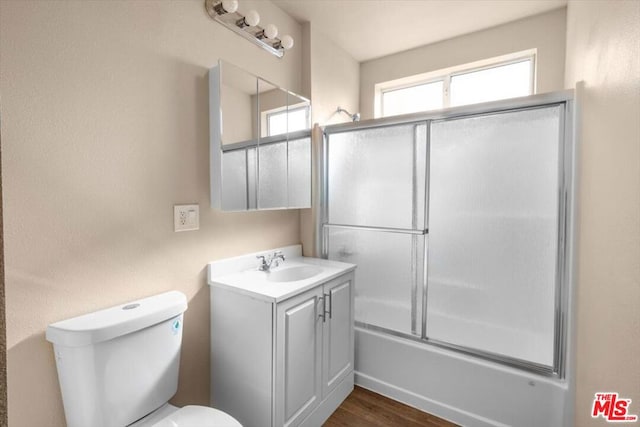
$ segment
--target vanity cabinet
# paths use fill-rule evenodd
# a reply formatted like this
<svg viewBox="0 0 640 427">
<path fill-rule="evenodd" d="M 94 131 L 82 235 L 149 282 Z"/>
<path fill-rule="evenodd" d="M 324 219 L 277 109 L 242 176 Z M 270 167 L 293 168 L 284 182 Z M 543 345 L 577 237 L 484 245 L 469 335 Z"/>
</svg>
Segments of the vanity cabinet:
<svg viewBox="0 0 640 427">
<path fill-rule="evenodd" d="M 223 286 L 211 285 L 211 322 L 212 340 L 211 363 L 212 406 L 230 413 L 245 427 L 319 426 L 329 417 L 353 389 L 354 355 L 353 303 L 354 272 L 350 271 L 281 301 L 272 301 Z"/>
<path fill-rule="evenodd" d="M 276 426 L 291 426 L 300 425 L 336 387 L 349 374 L 353 375 L 354 342 L 353 337 L 352 280 L 348 275 L 334 280 L 277 305 L 276 310 L 276 406 Z"/>
</svg>

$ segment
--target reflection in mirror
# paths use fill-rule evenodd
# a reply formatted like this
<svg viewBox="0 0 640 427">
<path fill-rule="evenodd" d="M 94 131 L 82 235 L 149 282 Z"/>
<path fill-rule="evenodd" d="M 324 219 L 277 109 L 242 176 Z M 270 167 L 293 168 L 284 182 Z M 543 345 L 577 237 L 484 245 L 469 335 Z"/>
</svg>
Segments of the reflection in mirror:
<svg viewBox="0 0 640 427">
<path fill-rule="evenodd" d="M 223 145 L 252 140 L 258 137 L 257 124 L 254 118 L 258 100 L 257 92 L 258 88 L 258 79 L 251 74 L 229 63 L 225 63 L 221 69 L 221 103 L 222 128 L 221 136 Z"/>
<path fill-rule="evenodd" d="M 266 81 L 259 79 L 258 83 L 259 99 L 259 112 L 260 136 L 263 138 L 272 136 L 283 135 L 287 133 L 287 104 L 288 92 Z"/>
<path fill-rule="evenodd" d="M 287 101 L 288 93 L 274 85 L 259 78 L 258 86 L 259 90 L 259 104 L 260 139 L 258 149 L 258 209 L 270 209 L 287 207 L 287 135 Z"/>
<path fill-rule="evenodd" d="M 287 114 L 287 131 L 289 134 L 300 131 L 311 129 L 310 101 L 298 95 L 292 93 L 288 93 Z"/>
<path fill-rule="evenodd" d="M 231 211 L 256 209 L 255 172 L 249 169 L 256 167 L 255 152 L 245 148 L 234 148 L 235 145 L 255 145 L 259 134 L 258 125 L 254 119 L 257 108 L 257 77 L 229 63 L 220 64 L 210 70 L 210 81 L 211 171 L 211 194 L 212 206 Z M 248 180 L 251 175 L 254 181 Z"/>
<path fill-rule="evenodd" d="M 209 75 L 210 93 L 210 153 L 211 197 L 212 207 L 228 211 L 259 209 L 304 208 L 311 206 L 311 165 L 310 104 L 308 100 L 276 86 L 224 61 L 220 61 L 217 67 L 212 68 Z"/>
<path fill-rule="evenodd" d="M 292 93 L 288 93 L 287 121 L 287 129 L 288 141 L 287 158 L 288 206 L 302 208 L 311 206 L 311 190 L 312 186 L 311 179 L 312 162 L 311 157 L 311 138 L 308 132 L 311 126 L 310 109 L 310 101 Z"/>
</svg>

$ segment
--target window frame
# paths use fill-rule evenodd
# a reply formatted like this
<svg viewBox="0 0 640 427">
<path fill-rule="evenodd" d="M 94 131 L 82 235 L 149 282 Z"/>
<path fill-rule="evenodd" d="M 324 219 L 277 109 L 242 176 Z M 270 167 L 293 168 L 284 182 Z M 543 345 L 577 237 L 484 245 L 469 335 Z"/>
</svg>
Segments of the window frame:
<svg viewBox="0 0 640 427">
<path fill-rule="evenodd" d="M 442 101 L 443 109 L 451 107 L 450 89 L 452 77 L 518 63 L 526 61 L 530 61 L 531 72 L 529 85 L 530 95 L 536 94 L 537 66 L 537 49 L 529 49 L 531 50 L 522 51 L 456 66 L 384 82 L 375 85 L 374 108 L 374 118 L 389 117 L 384 115 L 384 94 L 389 92 L 441 81 L 443 82 L 443 97 Z"/>
</svg>

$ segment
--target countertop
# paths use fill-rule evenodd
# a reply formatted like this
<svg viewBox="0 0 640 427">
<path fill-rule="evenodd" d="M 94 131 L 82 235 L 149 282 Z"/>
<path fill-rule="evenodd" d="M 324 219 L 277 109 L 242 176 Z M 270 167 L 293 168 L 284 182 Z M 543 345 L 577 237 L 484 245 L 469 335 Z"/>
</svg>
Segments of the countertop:
<svg viewBox="0 0 640 427">
<path fill-rule="evenodd" d="M 321 268 L 321 272 L 307 279 L 285 282 L 272 282 L 267 280 L 269 272 L 258 271 L 256 267 L 221 275 L 215 275 L 215 261 L 209 264 L 208 284 L 211 286 L 224 288 L 267 301 L 277 303 L 304 292 L 344 274 L 355 270 L 357 265 L 316 258 L 297 256 L 299 257 L 289 257 L 278 267 L 272 269 L 273 272 L 298 266 L 311 265 Z"/>
</svg>

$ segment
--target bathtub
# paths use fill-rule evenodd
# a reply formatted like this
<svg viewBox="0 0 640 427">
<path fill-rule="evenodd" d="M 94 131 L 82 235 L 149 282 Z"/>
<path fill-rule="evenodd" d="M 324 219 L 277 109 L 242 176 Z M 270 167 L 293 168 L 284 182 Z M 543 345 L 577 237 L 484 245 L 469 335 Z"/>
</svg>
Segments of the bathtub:
<svg viewBox="0 0 640 427">
<path fill-rule="evenodd" d="M 355 330 L 355 381 L 357 385 L 463 426 L 498 426 L 543 427 L 572 426 L 573 404 L 569 381 L 542 376 L 438 347 L 434 345 L 396 336 L 358 325 Z"/>
</svg>

